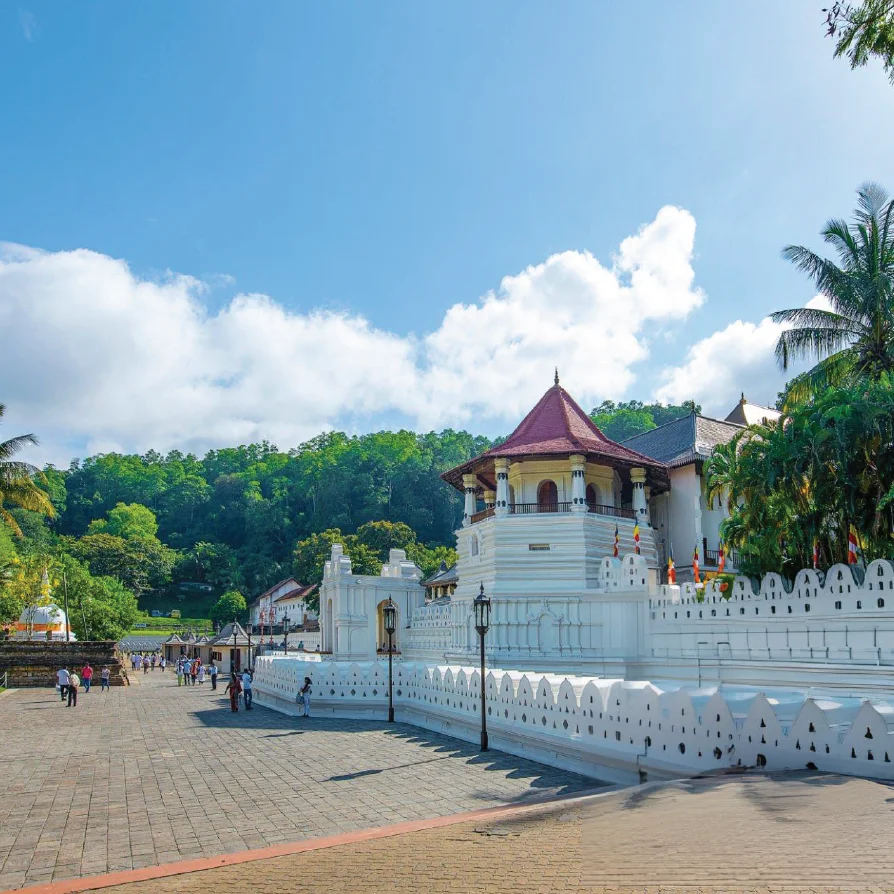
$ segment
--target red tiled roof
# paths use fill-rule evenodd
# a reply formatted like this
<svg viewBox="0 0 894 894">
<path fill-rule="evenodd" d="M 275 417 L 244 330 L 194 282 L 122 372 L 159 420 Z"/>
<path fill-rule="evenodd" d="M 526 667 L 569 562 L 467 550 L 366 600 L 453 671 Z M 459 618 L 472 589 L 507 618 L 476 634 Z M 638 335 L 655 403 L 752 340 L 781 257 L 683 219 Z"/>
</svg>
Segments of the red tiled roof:
<svg viewBox="0 0 894 894">
<path fill-rule="evenodd" d="M 318 586 L 316 583 L 312 585 L 300 585 L 277 597 L 274 601 L 277 602 L 288 599 L 304 598 L 311 594 L 316 590 Z"/>
<path fill-rule="evenodd" d="M 558 383 L 548 390 L 505 442 L 490 449 L 480 456 L 443 474 L 441 478 L 456 487 L 462 489 L 462 475 L 470 473 L 481 474 L 487 486 L 492 487 L 492 459 L 498 457 L 508 457 L 569 456 L 573 454 L 583 454 L 595 461 L 603 460 L 607 466 L 643 467 L 652 472 L 653 484 L 666 486 L 667 474 L 664 464 L 619 444 L 606 437 L 568 393 Z"/>
</svg>

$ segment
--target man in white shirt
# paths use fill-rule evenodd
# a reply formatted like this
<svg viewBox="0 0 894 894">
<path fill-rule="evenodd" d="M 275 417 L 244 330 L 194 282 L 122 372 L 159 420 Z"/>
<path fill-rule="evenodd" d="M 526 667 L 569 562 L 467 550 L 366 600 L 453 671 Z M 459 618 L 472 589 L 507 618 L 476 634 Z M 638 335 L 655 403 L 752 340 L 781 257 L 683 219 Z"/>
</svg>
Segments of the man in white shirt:
<svg viewBox="0 0 894 894">
<path fill-rule="evenodd" d="M 248 670 L 243 672 L 241 680 L 242 684 L 244 701 L 246 710 L 252 710 L 253 693 L 252 688 L 252 680 L 251 675 Z"/>
<path fill-rule="evenodd" d="M 60 697 L 63 702 L 66 700 L 67 690 L 70 678 L 68 668 L 64 667 L 57 671 L 57 679 L 60 691 Z"/>
</svg>

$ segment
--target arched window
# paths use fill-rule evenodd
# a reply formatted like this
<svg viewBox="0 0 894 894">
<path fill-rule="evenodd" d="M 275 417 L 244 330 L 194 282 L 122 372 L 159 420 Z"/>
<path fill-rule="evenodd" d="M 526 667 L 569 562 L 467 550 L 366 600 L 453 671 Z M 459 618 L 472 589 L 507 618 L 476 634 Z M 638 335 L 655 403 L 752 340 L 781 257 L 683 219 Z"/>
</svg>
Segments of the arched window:
<svg viewBox="0 0 894 894">
<path fill-rule="evenodd" d="M 473 535 L 470 542 L 470 552 L 473 557 L 479 555 L 479 541 L 477 535 Z"/>
<path fill-rule="evenodd" d="M 554 512 L 558 511 L 558 495 L 556 483 L 550 480 L 545 480 L 539 485 L 537 493 L 538 511 L 543 512 Z"/>
<path fill-rule="evenodd" d="M 588 484 L 586 490 L 586 502 L 588 506 L 593 507 L 600 504 L 599 493 L 593 484 Z"/>
</svg>

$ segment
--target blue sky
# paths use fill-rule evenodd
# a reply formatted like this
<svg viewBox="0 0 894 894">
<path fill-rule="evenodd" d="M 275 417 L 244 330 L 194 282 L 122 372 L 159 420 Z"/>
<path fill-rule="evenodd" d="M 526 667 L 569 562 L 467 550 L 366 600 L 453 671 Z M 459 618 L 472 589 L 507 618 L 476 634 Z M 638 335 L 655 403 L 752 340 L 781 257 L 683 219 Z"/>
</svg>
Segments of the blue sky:
<svg viewBox="0 0 894 894">
<path fill-rule="evenodd" d="M 0 5 L 0 54 L 3 192 L 0 202 L 0 239 L 60 257 L 49 278 L 25 270 L 35 259 L 15 254 L 16 275 L 0 281 L 0 307 L 41 306 L 34 331 L 111 258 L 128 264 L 131 322 L 140 341 L 141 283 L 172 285 L 169 270 L 203 282 L 183 285 L 205 343 L 212 323 L 240 292 L 258 296 L 304 330 L 320 311 L 388 335 L 355 350 L 376 359 L 341 385 L 356 397 L 333 392 L 330 409 L 307 405 L 304 388 L 269 401 L 273 372 L 251 387 L 231 424 L 190 429 L 199 395 L 184 396 L 177 425 L 115 423 L 105 405 L 127 404 L 127 393 L 108 396 L 108 380 L 128 380 L 95 343 L 101 317 L 86 335 L 82 348 L 60 328 L 50 368 L 78 381 L 85 352 L 108 376 L 84 379 L 78 413 L 69 413 L 72 396 L 20 385 L 16 369 L 0 366 L 10 426 L 44 431 L 52 459 L 87 449 L 141 449 L 262 436 L 295 441 L 331 424 L 359 430 L 394 424 L 454 424 L 493 433 L 510 428 L 554 358 L 584 402 L 606 397 L 679 398 L 705 381 L 687 350 L 739 320 L 755 328 L 769 310 L 810 300 L 811 285 L 778 256 L 788 241 L 818 245 L 817 232 L 828 217 L 849 215 L 859 183 L 873 178 L 893 189 L 894 90 L 876 66 L 852 73 L 823 34 L 821 2 L 681 3 L 245 3 L 185 2 Z M 475 386 L 475 351 L 440 372 L 455 385 L 429 391 L 422 403 L 445 403 L 432 413 L 394 396 L 357 395 L 358 380 L 406 376 L 398 358 L 411 347 L 410 368 L 426 371 L 433 352 L 454 352 L 461 335 L 444 333 L 451 306 L 474 306 L 503 280 L 562 253 L 590 253 L 608 269 L 623 240 L 651 222 L 665 205 L 686 209 L 697 227 L 688 258 L 699 297 L 673 313 L 647 315 L 627 356 L 618 332 L 605 335 L 629 361 L 614 379 L 612 364 L 586 368 L 586 352 L 534 351 L 527 335 L 518 335 L 537 369 L 523 379 L 520 400 L 466 399 Z M 501 318 L 467 314 L 462 320 L 490 378 L 511 390 L 510 361 L 488 358 L 489 340 L 500 340 Z M 779 376 L 743 364 L 716 393 L 717 413 L 734 391 L 756 389 L 755 401 L 771 398 Z M 302 362 L 317 368 L 311 335 L 277 349 L 280 376 L 307 378 Z M 212 363 L 195 374 L 224 388 L 252 376 L 250 358 L 232 369 Z M 352 350 L 324 330 L 316 340 L 327 355 Z M 85 270 L 62 257 L 79 248 L 95 254 Z M 620 317 L 642 311 L 620 294 L 614 312 Z M 137 377 L 161 360 L 148 353 L 130 373 Z M 166 383 L 151 376 L 133 385 L 132 395 Z M 593 353 L 605 345 L 594 320 Z M 771 332 L 759 336 L 762 363 Z"/>
</svg>

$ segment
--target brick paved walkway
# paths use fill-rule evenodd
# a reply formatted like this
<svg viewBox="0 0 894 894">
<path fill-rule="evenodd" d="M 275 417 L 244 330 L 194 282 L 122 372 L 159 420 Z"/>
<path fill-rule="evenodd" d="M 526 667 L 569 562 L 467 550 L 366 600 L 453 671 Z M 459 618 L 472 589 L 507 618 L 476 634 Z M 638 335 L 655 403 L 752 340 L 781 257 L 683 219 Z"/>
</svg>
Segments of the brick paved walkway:
<svg viewBox="0 0 894 894">
<path fill-rule="evenodd" d="M 874 892 L 894 890 L 894 858 L 890 847 L 893 805 L 892 788 L 861 780 L 801 775 L 790 777 L 728 777 L 651 786 L 525 810 L 521 813 L 407 834 L 103 889 L 105 894 L 200 894 L 221 890 L 251 890 L 257 894 L 279 894 L 283 892 L 341 894 L 498 892 L 502 894 L 551 894 L 582 891 L 659 892 Z"/>
<path fill-rule="evenodd" d="M 21 690 L 0 696 L 0 890 L 36 883 L 153 865 L 453 813 L 535 797 L 592 788 L 594 781 L 492 751 L 482 758 L 472 746 L 407 726 L 318 719 L 303 721 L 260 708 L 231 715 L 220 692 L 211 693 L 209 686 L 177 688 L 173 674 L 140 676 L 139 685 L 80 695 L 78 708 L 64 708 L 52 690 Z"/>
</svg>

